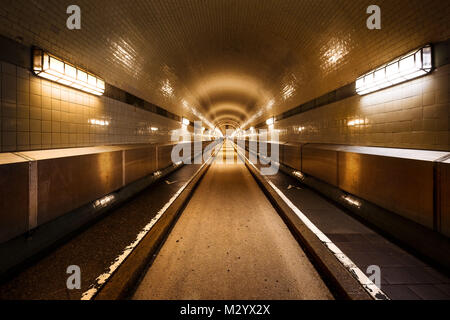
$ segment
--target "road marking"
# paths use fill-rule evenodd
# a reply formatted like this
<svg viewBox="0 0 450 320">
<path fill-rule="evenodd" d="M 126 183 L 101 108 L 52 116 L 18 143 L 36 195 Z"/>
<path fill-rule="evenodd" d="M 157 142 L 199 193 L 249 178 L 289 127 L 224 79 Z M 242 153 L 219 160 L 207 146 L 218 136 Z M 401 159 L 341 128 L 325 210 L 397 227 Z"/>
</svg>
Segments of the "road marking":
<svg viewBox="0 0 450 320">
<path fill-rule="evenodd" d="M 342 252 L 325 234 L 310 221 L 308 217 L 289 200 L 287 196 L 276 187 L 266 176 L 262 176 L 267 182 L 283 200 L 296 214 L 302 221 L 319 239 L 333 254 L 340 262 L 353 276 L 375 300 L 389 300 L 389 297 L 369 279 L 363 271 L 357 267 L 355 263 Z M 248 158 L 237 149 L 235 150 L 243 157 L 259 172 L 261 171 L 252 163 L 248 159 Z"/>
</svg>

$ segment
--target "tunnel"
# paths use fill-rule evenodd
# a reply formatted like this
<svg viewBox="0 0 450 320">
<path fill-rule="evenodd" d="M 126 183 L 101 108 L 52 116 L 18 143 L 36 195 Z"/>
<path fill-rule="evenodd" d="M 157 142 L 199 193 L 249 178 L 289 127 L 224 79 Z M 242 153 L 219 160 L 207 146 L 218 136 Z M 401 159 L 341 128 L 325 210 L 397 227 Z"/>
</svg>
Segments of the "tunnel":
<svg viewBox="0 0 450 320">
<path fill-rule="evenodd" d="M 170 309 L 174 317 L 277 313 L 276 301 L 323 300 L 450 300 L 450 1 L 433 0 L 128 0 L 1 0 L 0 15 L 0 300 L 103 300 L 192 301 L 187 306 Z M 267 303 L 232 304 L 210 310 L 199 301 L 242 301 L 272 301 Z"/>
</svg>

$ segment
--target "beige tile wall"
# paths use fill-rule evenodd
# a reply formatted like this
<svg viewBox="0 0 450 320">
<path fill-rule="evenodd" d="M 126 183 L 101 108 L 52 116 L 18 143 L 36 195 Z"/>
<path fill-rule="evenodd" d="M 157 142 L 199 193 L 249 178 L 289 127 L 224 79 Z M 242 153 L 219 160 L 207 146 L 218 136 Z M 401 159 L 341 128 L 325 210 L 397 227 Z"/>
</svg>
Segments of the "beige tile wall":
<svg viewBox="0 0 450 320">
<path fill-rule="evenodd" d="M 447 40 L 450 36 L 450 0 L 241 0 L 135 0 L 131 1 L 117 0 L 2 0 L 0 7 L 0 34 L 29 46 L 34 45 L 106 79 L 111 84 L 179 115 L 188 115 L 179 101 L 184 100 L 199 108 L 203 101 L 213 100 L 215 93 L 210 86 L 217 79 L 219 88 L 227 85 L 230 78 L 234 79 L 236 89 L 226 98 L 235 101 L 234 94 L 244 95 L 245 99 L 260 108 L 264 107 L 264 119 L 299 105 L 346 84 L 362 74 L 427 43 Z M 369 30 L 366 26 L 366 8 L 372 4 L 380 5 L 382 12 L 382 30 Z M 82 11 L 82 30 L 66 29 L 66 8 L 72 4 L 78 4 Z M 288 99 L 283 94 L 286 86 L 295 90 Z M 161 89 L 166 82 L 174 90 L 169 94 Z M 273 107 L 265 109 L 270 99 L 274 99 Z M 206 102 L 206 112 L 215 105 Z M 257 113 L 256 109 L 246 111 L 250 116 Z"/>
<path fill-rule="evenodd" d="M 60 85 L 34 76 L 30 71 L 1 61 L 1 74 L 0 142 L 1 152 L 87 146 L 124 143 L 149 143 L 153 142 L 164 143 L 169 142 L 169 132 L 180 127 L 178 122 L 106 97 L 99 97 Z M 109 121 L 108 127 L 89 123 L 91 119 Z M 156 126 L 159 130 L 155 132 L 149 129 Z"/>
<path fill-rule="evenodd" d="M 450 64 L 435 70 L 432 74 L 406 83 L 364 96 L 356 96 L 321 107 L 280 121 L 276 123 L 276 128 L 280 130 L 280 140 L 285 141 L 329 143 L 374 146 L 427 149 L 438 150 L 450 150 L 449 137 L 450 107 L 449 92 Z M 360 125 L 350 126 L 349 123 L 358 119 L 365 121 Z"/>
</svg>

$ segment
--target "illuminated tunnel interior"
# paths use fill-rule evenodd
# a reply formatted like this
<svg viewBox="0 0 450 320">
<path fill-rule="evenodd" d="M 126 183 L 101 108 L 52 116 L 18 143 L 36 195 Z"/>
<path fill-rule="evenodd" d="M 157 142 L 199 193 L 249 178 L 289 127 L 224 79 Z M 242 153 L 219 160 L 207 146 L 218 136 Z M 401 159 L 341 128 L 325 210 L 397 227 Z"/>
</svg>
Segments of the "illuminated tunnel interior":
<svg viewBox="0 0 450 320">
<path fill-rule="evenodd" d="M 0 13 L 0 300 L 264 300 L 450 300 L 450 49 L 450 1 L 384 0 L 373 1 L 297 0 L 76 0 L 2 0 Z M 204 309 L 173 309 L 179 314 L 197 315 Z"/>
</svg>

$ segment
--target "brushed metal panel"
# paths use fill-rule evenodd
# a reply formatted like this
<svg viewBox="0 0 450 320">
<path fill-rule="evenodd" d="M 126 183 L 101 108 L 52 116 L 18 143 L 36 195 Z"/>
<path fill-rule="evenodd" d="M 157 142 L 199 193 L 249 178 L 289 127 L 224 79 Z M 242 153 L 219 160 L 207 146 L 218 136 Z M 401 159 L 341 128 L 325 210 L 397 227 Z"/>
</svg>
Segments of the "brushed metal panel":
<svg viewBox="0 0 450 320">
<path fill-rule="evenodd" d="M 266 156 L 270 157 L 271 153 L 272 145 L 272 143 L 267 141 L 259 141 L 258 146 L 258 152 L 261 153 L 262 147 L 263 149 L 265 145 L 266 151 Z"/>
<path fill-rule="evenodd" d="M 308 145 L 303 146 L 301 157 L 302 157 L 301 166 L 302 164 L 302 171 L 311 175 L 332 185 L 337 186 L 337 181 L 338 177 L 337 170 L 337 152 L 334 147 L 330 147 L 318 145 Z"/>
<path fill-rule="evenodd" d="M 279 163 L 281 164 L 285 164 L 284 149 L 285 151 L 285 144 L 279 144 Z"/>
<path fill-rule="evenodd" d="M 301 144 L 284 144 L 283 147 L 282 160 L 283 158 L 282 163 L 294 169 L 301 170 L 301 161 L 302 157 L 301 148 Z"/>
<path fill-rule="evenodd" d="M 194 157 L 203 152 L 203 142 L 199 141 L 194 141 L 196 142 L 191 142 L 191 160 L 193 164 L 194 158 Z M 197 147 L 197 151 L 196 149 Z"/>
<path fill-rule="evenodd" d="M 440 170 L 440 203 L 438 204 L 440 207 L 440 224 L 441 232 L 448 237 L 450 237 L 450 161 L 448 160 L 447 162 L 439 164 Z"/>
<path fill-rule="evenodd" d="M 156 165 L 156 145 L 148 145 L 150 146 L 145 146 L 128 149 L 125 149 L 124 152 L 125 160 L 124 158 L 125 172 L 125 184 L 128 184 L 154 172 L 157 170 Z"/>
<path fill-rule="evenodd" d="M 42 160 L 38 161 L 38 225 L 42 224 L 58 217 L 59 216 L 116 190 L 122 186 L 122 151 L 114 151 L 68 157 Z"/>
<path fill-rule="evenodd" d="M 157 148 L 158 166 L 158 170 L 164 169 L 172 164 L 171 153 L 174 146 L 174 144 L 169 144 L 165 145 L 158 145 Z"/>
<path fill-rule="evenodd" d="M 356 153 L 346 152 L 339 151 L 339 188 L 374 203 L 414 221 L 430 228 L 433 228 L 433 162 Z"/>
<path fill-rule="evenodd" d="M 22 161 L 21 162 L 11 163 L 4 163 L 0 165 L 0 243 L 4 242 L 24 233 L 28 230 L 28 222 L 29 192 L 28 188 L 29 176 L 29 167 L 28 162 Z"/>
</svg>

